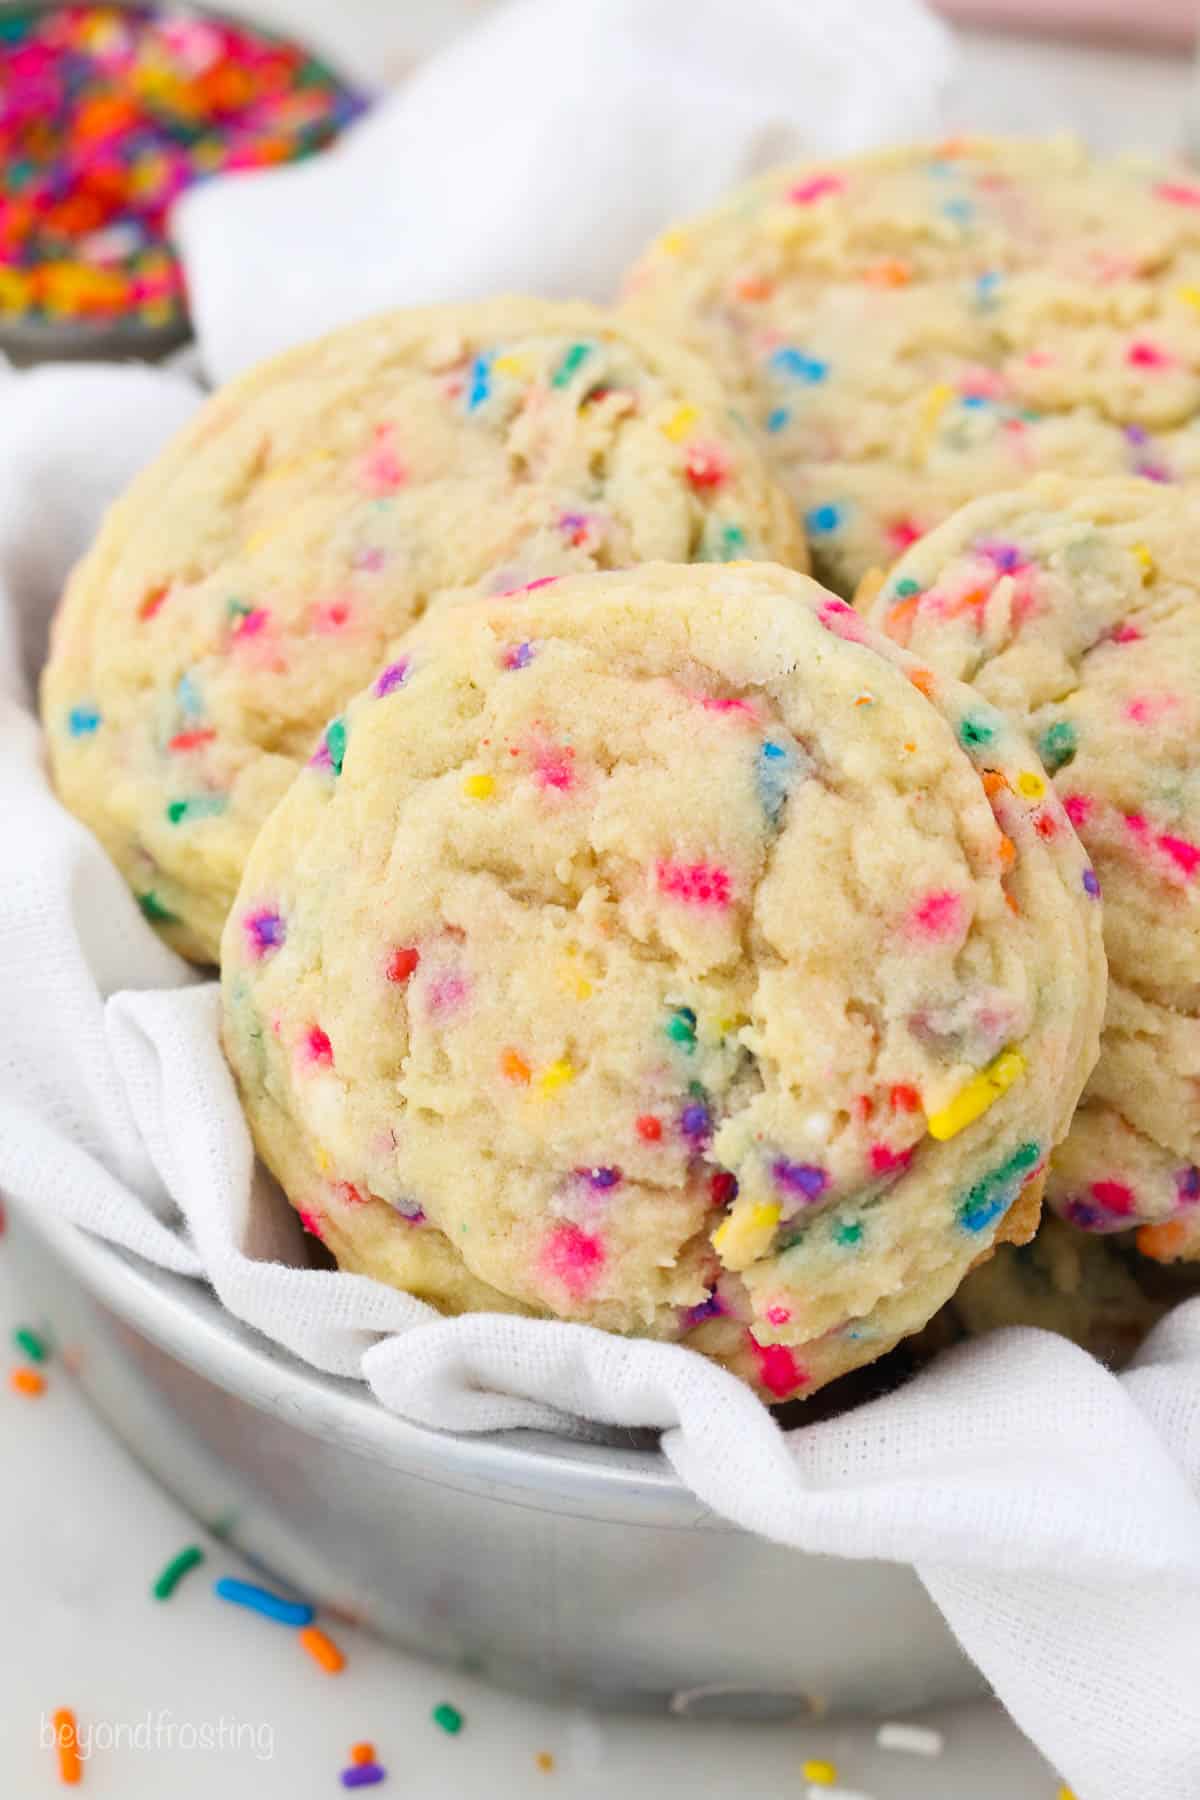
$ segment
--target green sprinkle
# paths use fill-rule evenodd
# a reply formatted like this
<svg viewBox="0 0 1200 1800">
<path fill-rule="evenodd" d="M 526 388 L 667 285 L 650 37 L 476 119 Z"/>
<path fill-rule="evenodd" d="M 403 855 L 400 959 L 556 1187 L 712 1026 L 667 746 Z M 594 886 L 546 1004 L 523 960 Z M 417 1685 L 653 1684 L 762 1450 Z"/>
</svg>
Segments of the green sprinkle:
<svg viewBox="0 0 1200 1800">
<path fill-rule="evenodd" d="M 228 804 L 227 796 L 220 794 L 202 794 L 186 799 L 174 801 L 168 804 L 165 812 L 169 823 L 176 824 L 189 820 L 214 816 L 224 812 Z"/>
<path fill-rule="evenodd" d="M 839 1246 L 848 1247 L 855 1247 L 861 1242 L 863 1234 L 863 1225 L 858 1221 L 850 1223 L 839 1223 L 834 1226 L 833 1234 L 834 1240 Z"/>
<path fill-rule="evenodd" d="M 464 1719 L 462 1713 L 450 1703 L 441 1703 L 433 1709 L 431 1716 L 434 1722 L 448 1735 L 456 1735 L 463 1729 Z"/>
<path fill-rule="evenodd" d="M 973 714 L 965 718 L 961 723 L 959 729 L 960 740 L 966 748 L 975 748 L 989 745 L 994 739 L 996 730 L 995 726 L 979 715 Z"/>
<path fill-rule="evenodd" d="M 592 346 L 585 342 L 577 342 L 570 346 L 552 379 L 551 386 L 559 390 L 569 384 L 572 377 L 591 352 Z"/>
<path fill-rule="evenodd" d="M 1059 720 L 1049 726 L 1039 738 L 1039 752 L 1048 771 L 1053 774 L 1070 763 L 1074 759 L 1077 748 L 1077 738 L 1074 726 L 1068 720 Z"/>
<path fill-rule="evenodd" d="M 137 896 L 137 902 L 145 918 L 153 924 L 173 924 L 178 922 L 178 918 L 163 903 L 154 892 L 150 891 Z"/>
<path fill-rule="evenodd" d="M 1005 1212 L 1015 1199 L 1025 1176 L 1038 1162 L 1041 1148 L 1035 1141 L 1023 1144 L 998 1168 L 986 1175 L 969 1190 L 958 1206 L 958 1221 L 965 1230 L 974 1233 L 984 1230 Z"/>
<path fill-rule="evenodd" d="M 903 578 L 895 583 L 893 592 L 897 598 L 906 598 L 916 595 L 921 591 L 919 582 L 911 578 Z"/>
<path fill-rule="evenodd" d="M 696 1014 L 691 1008 L 683 1007 L 674 1010 L 666 1028 L 667 1036 L 690 1050 L 694 1048 L 696 1039 Z"/>
<path fill-rule="evenodd" d="M 49 1358 L 49 1349 L 45 1340 L 37 1333 L 30 1328 L 22 1327 L 13 1332 L 13 1342 L 35 1363 L 44 1363 Z"/>
<path fill-rule="evenodd" d="M 153 1584 L 152 1592 L 155 1599 L 164 1600 L 169 1598 L 182 1578 L 192 1569 L 205 1561 L 205 1553 L 199 1546 L 191 1545 L 182 1550 L 166 1565 Z"/>
<path fill-rule="evenodd" d="M 227 602 L 227 611 L 230 617 L 241 618 L 248 617 L 253 609 L 249 603 L 233 596 Z"/>
<path fill-rule="evenodd" d="M 332 770 L 335 776 L 340 776 L 343 767 L 347 738 L 345 720 L 339 717 L 333 720 L 327 729 L 326 736 L 326 748 Z"/>
</svg>

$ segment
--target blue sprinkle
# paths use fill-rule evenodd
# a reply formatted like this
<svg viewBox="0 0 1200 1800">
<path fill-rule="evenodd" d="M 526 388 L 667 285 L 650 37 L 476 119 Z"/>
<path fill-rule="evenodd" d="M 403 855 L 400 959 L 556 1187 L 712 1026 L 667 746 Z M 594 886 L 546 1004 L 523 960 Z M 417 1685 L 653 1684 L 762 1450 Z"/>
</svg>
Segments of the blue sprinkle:
<svg viewBox="0 0 1200 1800">
<path fill-rule="evenodd" d="M 1025 1176 L 1039 1161 L 1040 1147 L 1036 1142 L 1027 1142 L 1019 1147 L 1002 1165 L 985 1176 L 969 1190 L 958 1206 L 958 1219 L 961 1226 L 972 1234 L 985 1229 L 1009 1209 L 1019 1191 Z"/>
<path fill-rule="evenodd" d="M 1200 1171 L 1194 1166 L 1188 1166 L 1178 1172 L 1176 1176 L 1177 1195 L 1180 1201 L 1191 1202 L 1200 1197 Z"/>
<path fill-rule="evenodd" d="M 307 1604 L 289 1601 L 258 1586 L 229 1578 L 222 1578 L 214 1584 L 214 1594 L 223 1600 L 246 1608 L 285 1625 L 299 1627 L 307 1626 L 314 1619 L 314 1609 Z"/>
<path fill-rule="evenodd" d="M 800 350 L 792 347 L 785 347 L 775 351 L 769 360 L 769 367 L 781 373 L 795 377 L 811 385 L 819 384 L 827 378 L 830 366 L 824 360 L 812 357 Z"/>
<path fill-rule="evenodd" d="M 946 202 L 941 209 L 944 215 L 958 223 L 965 224 L 970 223 L 974 216 L 974 208 L 971 202 L 964 198 L 955 198 Z"/>
<path fill-rule="evenodd" d="M 176 699 L 181 709 L 187 716 L 194 717 L 200 716 L 203 711 L 203 700 L 197 685 L 189 674 L 185 673 L 180 678 L 176 688 Z"/>
<path fill-rule="evenodd" d="M 70 709 L 67 719 L 67 727 L 70 734 L 75 737 L 90 735 L 98 729 L 101 722 L 101 714 L 95 706 L 83 704 Z"/>
<path fill-rule="evenodd" d="M 811 509 L 805 514 L 805 523 L 808 530 L 816 534 L 825 534 L 835 532 L 842 523 L 843 515 L 841 509 L 835 504 L 827 503 Z"/>
<path fill-rule="evenodd" d="M 792 760 L 785 746 L 769 740 L 760 745 L 756 767 L 756 787 L 760 803 L 771 826 L 778 826 L 786 803 L 793 773 Z"/>
<path fill-rule="evenodd" d="M 491 392 L 491 353 L 482 353 L 475 358 L 471 366 L 470 385 L 466 401 L 468 411 L 473 412 L 486 402 Z"/>
<path fill-rule="evenodd" d="M 766 422 L 767 432 L 774 434 L 784 429 L 790 420 L 790 410 L 785 407 L 776 407 L 769 413 Z"/>
<path fill-rule="evenodd" d="M 985 271 L 976 278 L 975 285 L 977 300 L 981 306 L 987 306 L 993 302 L 1002 278 L 999 271 Z"/>
<path fill-rule="evenodd" d="M 971 409 L 983 409 L 992 403 L 986 396 L 975 394 L 967 394 L 959 397 L 960 406 Z"/>
</svg>

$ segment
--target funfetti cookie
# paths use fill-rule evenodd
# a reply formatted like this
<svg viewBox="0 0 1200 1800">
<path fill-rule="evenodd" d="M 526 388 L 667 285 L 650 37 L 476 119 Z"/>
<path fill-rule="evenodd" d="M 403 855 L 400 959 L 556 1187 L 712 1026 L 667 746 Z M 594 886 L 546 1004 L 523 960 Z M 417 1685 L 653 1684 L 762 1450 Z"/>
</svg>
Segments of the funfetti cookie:
<svg viewBox="0 0 1200 1800">
<path fill-rule="evenodd" d="M 807 524 L 816 574 L 849 597 L 866 569 L 887 564 L 962 503 L 1049 470 L 1094 477 L 1136 473 L 1162 483 L 1197 479 L 1200 468 L 1200 186 L 1194 173 L 1134 159 L 1096 161 L 1075 141 L 1032 142 L 963 139 L 771 173 L 661 237 L 628 280 L 627 309 L 704 348 L 725 375 Z"/>
<path fill-rule="evenodd" d="M 1030 730 L 1064 808 L 1095 862 L 1111 977 L 1101 1056 L 1069 1136 L 1048 1172 L 1047 1198 L 1069 1221 L 1088 1231 L 1123 1231 L 1139 1224 L 1138 1247 L 1161 1260 L 1200 1254 L 1200 712 L 1200 498 L 1137 481 L 1083 484 L 1045 476 L 1027 489 L 982 499 L 959 513 L 901 558 L 873 603 L 872 615 L 885 631 L 938 671 L 967 681 Z"/>
<path fill-rule="evenodd" d="M 353 326 L 262 366 L 217 395 L 116 506 L 68 588 L 42 689 L 54 782 L 67 805 L 96 832 L 133 887 L 145 912 L 186 955 L 214 960 L 222 924 L 257 828 L 312 750 L 320 728 L 378 670 L 387 644 L 447 589 L 518 590 L 558 572 L 630 565 L 653 557 L 682 561 L 804 557 L 789 507 L 709 370 L 667 342 L 590 307 L 514 299 L 390 314 Z"/>
<path fill-rule="evenodd" d="M 1105 976 L 1091 870 L 1027 741 L 975 693 L 931 675 L 809 578 L 773 566 L 651 567 L 563 579 L 516 599 L 437 609 L 401 643 L 371 686 L 328 726 L 322 748 L 269 819 L 251 854 L 223 939 L 224 1038 L 261 1155 L 340 1264 L 418 1293 L 445 1310 L 512 1308 L 697 1345 L 778 1399 L 809 1392 L 921 1326 L 998 1239 L 1033 1229 L 1046 1156 L 1063 1134 L 1095 1055 Z"/>
</svg>

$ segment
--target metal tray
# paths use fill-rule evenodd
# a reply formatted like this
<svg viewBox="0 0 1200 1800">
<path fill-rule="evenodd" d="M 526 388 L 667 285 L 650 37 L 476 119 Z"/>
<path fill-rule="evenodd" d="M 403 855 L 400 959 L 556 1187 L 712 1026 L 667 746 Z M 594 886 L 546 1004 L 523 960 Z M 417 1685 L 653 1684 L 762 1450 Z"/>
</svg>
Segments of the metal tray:
<svg viewBox="0 0 1200 1800">
<path fill-rule="evenodd" d="M 474 1437 L 444 1435 L 391 1417 L 360 1384 L 320 1374 L 229 1317 L 205 1285 L 158 1271 L 61 1222 L 34 1221 L 12 1208 L 5 1250 L 38 1321 L 50 1332 L 87 1396 L 137 1458 L 212 1531 L 282 1582 L 326 1609 L 430 1658 L 459 1665 L 518 1691 L 616 1709 L 772 1718 L 842 1712 L 896 1711 L 976 1695 L 983 1687 L 910 1569 L 803 1554 L 751 1536 L 715 1518 L 681 1485 L 652 1441 L 598 1446 L 526 1431 Z"/>
</svg>

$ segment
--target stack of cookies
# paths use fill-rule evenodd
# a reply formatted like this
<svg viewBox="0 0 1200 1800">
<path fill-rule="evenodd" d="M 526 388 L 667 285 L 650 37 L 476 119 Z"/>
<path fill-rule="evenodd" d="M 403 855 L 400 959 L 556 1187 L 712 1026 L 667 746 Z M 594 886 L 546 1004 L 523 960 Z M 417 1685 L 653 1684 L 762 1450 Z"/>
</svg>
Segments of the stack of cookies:
<svg viewBox="0 0 1200 1800">
<path fill-rule="evenodd" d="M 1200 189 L 1162 168 L 1091 164 L 1075 146 L 966 142 L 775 174 L 660 239 L 633 274 L 620 312 L 513 299 L 387 315 L 286 355 L 219 393 L 114 509 L 65 596 L 42 698 L 55 782 L 125 873 L 147 918 L 186 956 L 222 965 L 225 1046 L 260 1154 L 338 1264 L 412 1291 L 447 1312 L 512 1310 L 692 1345 L 778 1401 L 805 1395 L 928 1326 L 972 1330 L 1012 1319 L 1058 1324 L 1106 1355 L 1126 1351 L 1162 1308 L 1147 1268 L 1200 1256 L 1200 657 L 1200 497 Z M 1043 1193 L 1061 1222 L 1035 1240 Z"/>
</svg>

